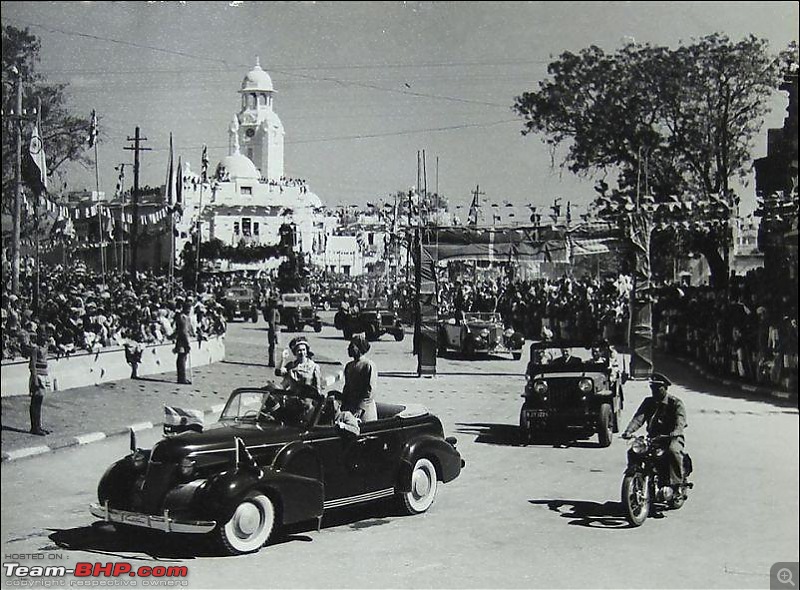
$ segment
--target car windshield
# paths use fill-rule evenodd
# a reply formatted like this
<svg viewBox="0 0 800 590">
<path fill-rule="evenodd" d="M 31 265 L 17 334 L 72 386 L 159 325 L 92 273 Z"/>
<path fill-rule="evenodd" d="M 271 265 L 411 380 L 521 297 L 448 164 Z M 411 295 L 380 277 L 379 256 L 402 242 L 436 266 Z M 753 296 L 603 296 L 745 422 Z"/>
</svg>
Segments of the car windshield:
<svg viewBox="0 0 800 590">
<path fill-rule="evenodd" d="M 247 297 L 251 295 L 248 289 L 240 288 L 242 289 L 229 289 L 227 293 L 227 297 Z"/>
<path fill-rule="evenodd" d="M 283 302 L 291 304 L 306 304 L 310 305 L 311 301 L 310 299 L 310 295 L 306 294 L 287 294 L 283 296 Z"/>
<path fill-rule="evenodd" d="M 220 418 L 220 422 L 227 422 L 246 423 L 263 425 L 270 424 L 279 424 L 304 427 L 312 417 L 318 401 L 284 390 L 272 388 L 269 389 L 245 390 L 234 392 L 225 407 Z"/>
<path fill-rule="evenodd" d="M 592 356 L 592 349 L 581 347 L 540 347 L 531 349 L 531 357 L 530 364 L 538 369 L 544 370 L 550 367 L 565 367 L 582 365 L 584 369 L 591 366 L 598 370 L 602 365 L 608 366 L 609 356 L 601 353 L 595 360 Z"/>
<path fill-rule="evenodd" d="M 497 323 L 501 323 L 500 314 L 492 312 L 469 312 L 465 314 L 465 320 L 470 321 L 476 321 Z"/>
</svg>

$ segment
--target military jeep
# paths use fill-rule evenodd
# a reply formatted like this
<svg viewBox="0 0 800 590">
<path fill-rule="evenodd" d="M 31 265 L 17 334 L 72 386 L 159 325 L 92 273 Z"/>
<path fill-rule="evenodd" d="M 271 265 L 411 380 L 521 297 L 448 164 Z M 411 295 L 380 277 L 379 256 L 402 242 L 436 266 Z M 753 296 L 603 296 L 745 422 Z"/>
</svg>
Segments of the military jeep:
<svg viewBox="0 0 800 590">
<path fill-rule="evenodd" d="M 322 328 L 322 322 L 320 317 L 312 304 L 310 294 L 306 293 L 283 293 L 280 298 L 278 308 L 282 324 L 286 326 L 287 331 L 293 332 L 298 331 L 302 331 L 306 325 L 312 326 L 315 332 L 321 332 Z"/>
</svg>

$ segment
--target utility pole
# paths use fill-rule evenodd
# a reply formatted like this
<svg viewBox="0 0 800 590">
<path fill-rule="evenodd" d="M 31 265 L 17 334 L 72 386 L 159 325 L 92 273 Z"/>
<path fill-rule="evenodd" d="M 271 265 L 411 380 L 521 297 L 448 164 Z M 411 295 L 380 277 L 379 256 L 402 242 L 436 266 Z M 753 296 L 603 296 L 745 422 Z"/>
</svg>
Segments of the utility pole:
<svg viewBox="0 0 800 590">
<path fill-rule="evenodd" d="M 139 176 L 140 166 L 139 153 L 142 151 L 151 151 L 151 148 L 145 148 L 140 146 L 140 142 L 148 140 L 144 137 L 140 137 L 140 129 L 137 125 L 135 129 L 135 134 L 134 138 L 128 137 L 126 141 L 134 141 L 134 147 L 123 147 L 124 150 L 134 151 L 134 182 L 132 192 L 133 216 L 133 223 L 131 239 L 131 273 L 134 274 L 138 271 L 138 249 L 139 215 Z"/>
<path fill-rule="evenodd" d="M 20 256 L 21 226 L 22 178 L 22 83 L 21 74 L 15 65 L 11 70 L 16 76 L 16 102 L 15 113 L 12 113 L 12 118 L 15 128 L 15 189 L 13 207 L 12 252 L 12 294 L 19 295 Z"/>
</svg>

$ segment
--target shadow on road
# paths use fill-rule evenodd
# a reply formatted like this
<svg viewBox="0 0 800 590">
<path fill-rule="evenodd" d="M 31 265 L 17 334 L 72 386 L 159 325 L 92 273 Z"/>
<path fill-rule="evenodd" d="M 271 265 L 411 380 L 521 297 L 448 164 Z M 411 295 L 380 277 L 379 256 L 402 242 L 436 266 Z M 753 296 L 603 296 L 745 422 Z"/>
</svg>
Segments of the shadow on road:
<svg viewBox="0 0 800 590">
<path fill-rule="evenodd" d="M 19 428 L 3 424 L 0 428 L 4 431 L 8 431 L 21 433 L 26 434 L 30 434 L 30 427 L 26 428 Z"/>
<path fill-rule="evenodd" d="M 169 379 L 161 379 L 149 377 L 144 377 L 140 376 L 134 379 L 136 381 L 152 382 L 163 383 L 169 383 L 173 384 L 177 382 L 175 378 Z"/>
<path fill-rule="evenodd" d="M 531 505 L 546 505 L 548 509 L 559 514 L 562 518 L 571 519 L 568 524 L 593 528 L 622 529 L 633 528 L 625 517 L 621 503 L 608 501 L 601 504 L 596 502 L 580 500 L 553 500 L 528 500 Z"/>
<path fill-rule="evenodd" d="M 523 446 L 523 439 L 518 425 L 482 423 L 456 423 L 456 433 L 472 435 L 477 435 L 475 442 L 489 444 L 509 446 Z"/>
<path fill-rule="evenodd" d="M 513 359 L 510 355 L 503 355 L 486 353 L 476 354 L 471 356 L 452 350 L 445 351 L 437 351 L 437 358 L 449 360 L 476 361 L 502 360 L 511 361 L 515 361 L 519 359 Z"/>
<path fill-rule="evenodd" d="M 48 537 L 61 549 L 88 552 L 128 559 L 138 559 L 129 553 L 142 553 L 152 558 L 186 559 L 219 555 L 220 551 L 205 539 L 193 538 L 189 535 L 166 535 L 151 531 L 133 528 L 119 532 L 112 525 L 101 522 L 95 522 L 90 526 L 67 529 L 57 529 Z"/>
</svg>

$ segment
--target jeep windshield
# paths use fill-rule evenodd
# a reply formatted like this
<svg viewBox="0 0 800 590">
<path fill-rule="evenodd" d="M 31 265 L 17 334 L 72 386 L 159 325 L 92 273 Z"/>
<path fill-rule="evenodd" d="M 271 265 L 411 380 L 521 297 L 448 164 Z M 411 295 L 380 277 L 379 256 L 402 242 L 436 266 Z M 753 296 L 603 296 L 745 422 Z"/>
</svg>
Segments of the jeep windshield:
<svg viewBox="0 0 800 590">
<path fill-rule="evenodd" d="M 231 298 L 236 298 L 240 299 L 251 298 L 251 293 L 249 289 L 243 288 L 231 288 L 233 289 L 228 289 L 226 293 L 226 297 Z"/>
<path fill-rule="evenodd" d="M 311 306 L 311 299 L 309 294 L 302 293 L 304 294 L 284 294 L 282 297 L 282 302 L 284 305 L 297 306 Z"/>
</svg>

